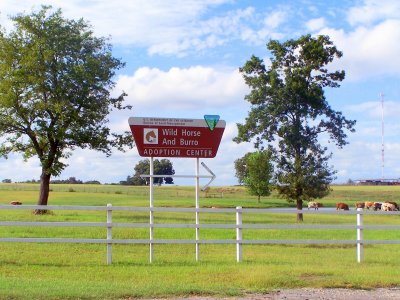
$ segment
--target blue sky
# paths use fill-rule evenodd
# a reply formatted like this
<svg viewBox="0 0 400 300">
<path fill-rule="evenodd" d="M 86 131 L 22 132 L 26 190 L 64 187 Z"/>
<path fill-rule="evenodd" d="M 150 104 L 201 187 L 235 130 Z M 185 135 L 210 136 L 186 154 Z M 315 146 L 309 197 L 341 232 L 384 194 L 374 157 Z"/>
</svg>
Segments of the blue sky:
<svg viewBox="0 0 400 300">
<path fill-rule="evenodd" d="M 297 0 L 288 1 L 178 0 L 64 0 L 60 1 L 12 0 L 1 0 L 0 5 L 0 25 L 8 31 L 13 27 L 7 16 L 38 9 L 40 4 L 51 5 L 55 8 L 61 8 L 65 17 L 74 19 L 83 18 L 91 24 L 96 36 L 110 36 L 114 55 L 126 62 L 126 67 L 117 73 L 115 94 L 125 91 L 128 95 L 126 101 L 134 107 L 131 112 L 116 113 L 110 116 L 110 127 L 116 131 L 129 130 L 128 121 L 129 116 L 146 117 L 171 117 L 202 118 L 204 114 L 217 114 L 228 123 L 216 158 L 203 160 L 217 176 L 214 185 L 229 185 L 237 183 L 234 173 L 233 161 L 254 149 L 252 144 L 237 144 L 231 141 L 237 134 L 236 123 L 245 121 L 250 106 L 243 100 L 248 91 L 238 70 L 253 54 L 264 59 L 267 65 L 270 55 L 264 45 L 271 39 L 285 40 L 295 39 L 304 34 L 327 34 L 343 53 L 343 57 L 331 66 L 346 71 L 346 78 L 339 89 L 326 90 L 326 98 L 333 108 L 342 112 L 347 118 L 357 120 L 356 133 L 348 135 L 350 144 L 341 149 L 332 148 L 333 156 L 331 163 L 337 173 L 337 183 L 345 182 L 349 179 L 380 178 L 382 174 L 381 145 L 381 111 L 380 94 L 384 93 L 385 145 L 384 178 L 400 178 L 400 141 L 399 137 L 400 91 L 400 1 L 394 0 L 335 1 Z M 61 180 L 72 176 L 84 180 L 98 179 L 103 183 L 119 182 L 133 173 L 134 166 L 141 158 L 134 149 L 126 153 L 115 153 L 107 159 L 103 154 L 87 150 L 76 150 L 67 162 L 69 166 L 60 175 Z M 34 159 L 24 162 L 21 156 L 13 155 L 7 160 L 1 159 L 0 179 L 9 178 L 15 181 L 40 178 L 40 167 L 38 161 Z M 183 175 L 194 174 L 194 159 L 172 159 L 177 174 Z M 191 181 L 176 178 L 175 184 L 189 185 Z"/>
</svg>

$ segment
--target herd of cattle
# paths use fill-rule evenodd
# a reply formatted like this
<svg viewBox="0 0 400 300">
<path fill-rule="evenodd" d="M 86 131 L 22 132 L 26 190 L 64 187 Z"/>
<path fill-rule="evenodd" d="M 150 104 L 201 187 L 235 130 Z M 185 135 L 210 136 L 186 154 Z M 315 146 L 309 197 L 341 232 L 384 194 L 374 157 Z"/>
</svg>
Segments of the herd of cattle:
<svg viewBox="0 0 400 300">
<path fill-rule="evenodd" d="M 379 210 L 384 211 L 399 211 L 399 207 L 397 203 L 392 201 L 380 202 L 371 202 L 365 201 L 367 202 L 356 202 L 355 209 L 361 208 L 372 209 L 375 211 Z M 323 207 L 323 204 L 319 202 L 311 201 L 312 202 L 308 202 L 308 209 L 313 208 L 318 211 L 318 208 Z M 336 203 L 336 210 L 349 210 L 349 206 L 345 203 L 339 202 L 340 203 Z M 18 201 L 13 201 L 9 204 L 14 205 L 21 205 L 22 203 Z"/>
<path fill-rule="evenodd" d="M 397 203 L 392 201 L 380 202 L 370 202 L 366 201 L 368 202 L 357 202 L 355 206 L 356 210 L 357 208 L 368 209 L 372 209 L 376 211 L 378 210 L 385 211 L 398 211 L 399 207 Z M 323 207 L 323 204 L 318 202 L 308 202 L 308 209 L 313 208 L 318 211 L 318 208 Z M 349 206 L 345 203 L 339 202 L 340 203 L 336 203 L 336 210 L 349 210 Z"/>
</svg>

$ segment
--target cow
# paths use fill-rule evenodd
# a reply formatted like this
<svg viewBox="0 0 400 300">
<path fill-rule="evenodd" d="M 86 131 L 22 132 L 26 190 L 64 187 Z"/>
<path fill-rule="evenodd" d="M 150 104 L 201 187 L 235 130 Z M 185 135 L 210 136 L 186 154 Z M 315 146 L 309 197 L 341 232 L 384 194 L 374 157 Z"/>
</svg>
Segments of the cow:
<svg viewBox="0 0 400 300">
<path fill-rule="evenodd" d="M 13 205 L 22 205 L 22 202 L 16 201 L 11 201 L 10 204 Z"/>
<path fill-rule="evenodd" d="M 366 201 L 365 204 L 365 208 L 370 209 L 370 208 L 374 208 L 374 202 L 372 202 Z"/>
<path fill-rule="evenodd" d="M 336 203 L 336 210 L 340 210 L 341 209 L 345 210 L 349 210 L 349 206 L 347 204 L 339 202 L 340 203 Z"/>
<path fill-rule="evenodd" d="M 386 202 L 382 204 L 381 209 L 383 211 L 394 211 L 396 210 L 395 205 Z"/>
<path fill-rule="evenodd" d="M 363 208 L 361 209 L 365 208 L 365 202 L 356 202 L 355 208 L 357 209 L 358 208 Z"/>
<path fill-rule="evenodd" d="M 323 204 L 318 202 L 308 202 L 308 209 L 313 208 L 316 210 L 318 210 L 319 207 L 323 207 Z"/>
<path fill-rule="evenodd" d="M 393 201 L 386 201 L 383 203 L 389 203 L 394 205 L 396 210 L 399 210 L 399 207 L 397 203 Z"/>
<path fill-rule="evenodd" d="M 382 202 L 374 202 L 373 210 L 375 211 L 380 210 L 381 210 L 382 204 Z"/>
</svg>

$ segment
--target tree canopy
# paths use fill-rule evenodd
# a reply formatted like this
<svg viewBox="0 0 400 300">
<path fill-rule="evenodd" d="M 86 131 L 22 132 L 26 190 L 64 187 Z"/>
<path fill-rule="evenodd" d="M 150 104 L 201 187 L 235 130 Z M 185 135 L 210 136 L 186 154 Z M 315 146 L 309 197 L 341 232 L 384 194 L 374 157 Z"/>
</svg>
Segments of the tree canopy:
<svg viewBox="0 0 400 300">
<path fill-rule="evenodd" d="M 5 157 L 11 152 L 21 152 L 24 158 L 38 157 L 42 169 L 41 178 L 41 186 L 38 204 L 46 205 L 48 200 L 50 176 L 59 175 L 66 166 L 66 160 L 75 148 L 87 148 L 97 150 L 109 155 L 114 147 L 120 150 L 132 140 L 131 135 L 127 133 L 124 135 L 112 133 L 108 125 L 108 116 L 110 111 L 131 108 L 123 105 L 125 93 L 116 98 L 110 97 L 110 91 L 115 85 L 112 79 L 116 71 L 124 66 L 123 62 L 112 56 L 111 47 L 106 38 L 94 36 L 90 25 L 82 19 L 78 20 L 70 20 L 63 17 L 61 10 L 54 10 L 50 7 L 43 6 L 41 10 L 27 15 L 20 14 L 11 18 L 15 28 L 9 33 L 0 31 L 0 133 L 3 139 L 0 149 L 0 155 Z"/>
<path fill-rule="evenodd" d="M 271 64 L 268 69 L 260 58 L 252 56 L 239 71 L 243 74 L 245 82 L 250 87 L 250 93 L 244 97 L 252 106 L 248 116 L 243 124 L 238 124 L 238 136 L 234 139 L 237 143 L 254 141 L 255 148 L 262 149 L 266 147 L 272 151 L 276 169 L 274 178 L 280 195 L 289 201 L 295 201 L 298 209 L 302 209 L 302 202 L 325 196 L 329 191 L 329 185 L 334 178 L 335 172 L 328 162 L 331 155 L 326 145 L 321 145 L 319 139 L 322 135 L 340 148 L 347 144 L 346 137 L 346 131 L 354 132 L 355 121 L 347 120 L 340 112 L 333 110 L 326 100 L 324 92 L 324 88 L 337 88 L 345 76 L 344 70 L 330 71 L 327 66 L 336 58 L 340 58 L 343 54 L 333 45 L 328 36 L 313 37 L 309 35 L 305 35 L 296 40 L 289 40 L 282 43 L 273 39 L 267 45 L 267 49 L 272 53 Z M 298 220 L 302 220 L 302 215 L 298 214 Z"/>
<path fill-rule="evenodd" d="M 237 178 L 240 185 L 244 184 L 245 177 L 248 175 L 247 165 L 247 161 L 248 157 L 253 153 L 251 152 L 249 152 L 242 157 L 237 159 L 234 161 L 235 173 L 235 177 Z"/>
</svg>

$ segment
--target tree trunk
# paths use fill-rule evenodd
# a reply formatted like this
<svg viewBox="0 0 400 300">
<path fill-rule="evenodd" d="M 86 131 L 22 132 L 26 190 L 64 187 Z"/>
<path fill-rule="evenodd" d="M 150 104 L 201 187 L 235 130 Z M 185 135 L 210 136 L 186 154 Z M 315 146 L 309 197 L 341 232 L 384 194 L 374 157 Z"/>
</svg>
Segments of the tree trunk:
<svg viewBox="0 0 400 300">
<path fill-rule="evenodd" d="M 42 173 L 40 179 L 40 187 L 39 198 L 37 204 L 38 205 L 47 205 L 48 203 L 50 179 L 51 175 L 49 174 L 47 174 L 45 170 L 42 170 Z M 43 214 L 47 213 L 47 210 L 35 210 L 35 214 Z"/>
<path fill-rule="evenodd" d="M 258 203 L 262 202 L 260 200 L 260 195 L 258 195 Z"/>
<path fill-rule="evenodd" d="M 302 210 L 302 200 L 297 199 L 299 200 L 296 201 L 296 206 L 297 210 Z M 303 215 L 302 213 L 298 213 L 297 216 L 297 222 L 303 222 Z"/>
</svg>

